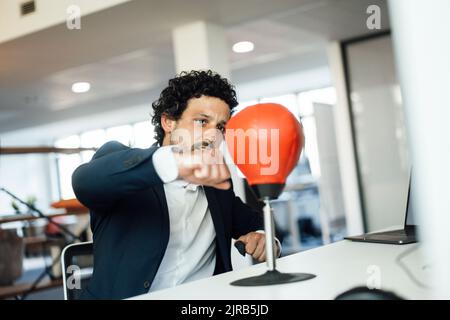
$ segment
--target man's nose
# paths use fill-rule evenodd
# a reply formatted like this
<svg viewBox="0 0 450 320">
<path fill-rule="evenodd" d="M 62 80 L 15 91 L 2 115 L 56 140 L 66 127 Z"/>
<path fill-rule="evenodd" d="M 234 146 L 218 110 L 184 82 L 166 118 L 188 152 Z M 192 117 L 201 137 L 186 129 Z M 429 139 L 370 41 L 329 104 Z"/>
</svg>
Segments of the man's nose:
<svg viewBox="0 0 450 320">
<path fill-rule="evenodd" d="M 215 145 L 219 145 L 222 139 L 222 134 L 219 129 L 213 128 L 205 131 L 204 130 L 203 137 L 202 141 L 203 140 L 213 143 Z"/>
</svg>

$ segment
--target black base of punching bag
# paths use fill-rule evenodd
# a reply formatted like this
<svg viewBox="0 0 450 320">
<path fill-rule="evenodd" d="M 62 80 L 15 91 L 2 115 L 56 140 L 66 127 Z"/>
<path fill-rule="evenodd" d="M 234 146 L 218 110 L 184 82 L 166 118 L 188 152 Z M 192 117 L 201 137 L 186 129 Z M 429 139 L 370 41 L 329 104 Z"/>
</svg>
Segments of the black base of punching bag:
<svg viewBox="0 0 450 320">
<path fill-rule="evenodd" d="M 235 282 L 229 283 L 234 286 L 264 286 L 282 284 L 298 282 L 308 280 L 316 277 L 316 275 L 305 273 L 282 273 L 276 270 L 276 262 L 274 239 L 274 230 L 273 213 L 270 206 L 270 199 L 276 199 L 281 193 L 284 187 L 284 184 L 262 184 L 260 185 L 252 185 L 251 188 L 257 197 L 265 202 L 264 211 L 264 226 L 266 237 L 266 241 L 265 245 L 269 250 L 266 251 L 267 257 L 266 257 L 269 270 L 264 274 L 234 281 Z M 235 245 L 237 249 L 244 252 L 245 256 L 245 247 L 240 249 Z M 241 242 L 241 247 L 244 245 Z"/>
<path fill-rule="evenodd" d="M 237 280 L 229 284 L 236 286 L 258 286 L 273 285 L 290 283 L 303 281 L 311 279 L 316 277 L 316 275 L 305 273 L 282 273 L 276 270 L 268 271 L 261 275 Z"/>
<path fill-rule="evenodd" d="M 250 185 L 250 187 L 254 194 L 257 199 L 261 200 L 267 196 L 270 200 L 277 199 L 282 192 L 285 186 L 285 184 L 278 184 L 272 183 L 274 184 L 266 184 Z"/>
</svg>

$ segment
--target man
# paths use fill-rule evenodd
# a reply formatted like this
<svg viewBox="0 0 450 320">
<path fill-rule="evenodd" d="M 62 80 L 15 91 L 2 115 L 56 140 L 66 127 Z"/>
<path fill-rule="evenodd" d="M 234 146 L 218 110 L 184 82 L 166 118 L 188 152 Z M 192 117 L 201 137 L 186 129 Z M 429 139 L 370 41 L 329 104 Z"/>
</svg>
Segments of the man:
<svg viewBox="0 0 450 320">
<path fill-rule="evenodd" d="M 72 184 L 77 198 L 90 209 L 94 244 L 94 272 L 88 287 L 82 294 L 85 299 L 120 299 L 174 286 L 231 270 L 231 238 L 244 241 L 246 252 L 259 261 L 265 261 L 265 242 L 262 217 L 243 203 L 233 192 L 228 167 L 224 163 L 219 148 L 224 129 L 233 108 L 237 106 L 236 93 L 227 80 L 210 71 L 192 71 L 171 79 L 157 101 L 153 103 L 153 121 L 157 144 L 148 149 L 129 148 L 117 142 L 108 142 L 98 150 L 91 161 L 78 167 L 73 174 Z"/>
</svg>

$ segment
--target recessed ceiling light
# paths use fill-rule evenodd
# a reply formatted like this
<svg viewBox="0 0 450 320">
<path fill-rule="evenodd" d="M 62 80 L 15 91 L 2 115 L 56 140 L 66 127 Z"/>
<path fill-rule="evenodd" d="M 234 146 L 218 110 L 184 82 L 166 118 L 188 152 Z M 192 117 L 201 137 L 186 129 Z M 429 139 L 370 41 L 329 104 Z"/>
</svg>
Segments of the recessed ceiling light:
<svg viewBox="0 0 450 320">
<path fill-rule="evenodd" d="M 72 85 L 72 91 L 75 93 L 84 93 L 89 91 L 90 89 L 90 83 L 86 82 L 77 82 Z"/>
<path fill-rule="evenodd" d="M 233 51 L 237 53 L 243 53 L 250 52 L 254 50 L 254 45 L 252 42 L 248 41 L 241 41 L 236 43 L 235 43 L 232 48 Z"/>
</svg>

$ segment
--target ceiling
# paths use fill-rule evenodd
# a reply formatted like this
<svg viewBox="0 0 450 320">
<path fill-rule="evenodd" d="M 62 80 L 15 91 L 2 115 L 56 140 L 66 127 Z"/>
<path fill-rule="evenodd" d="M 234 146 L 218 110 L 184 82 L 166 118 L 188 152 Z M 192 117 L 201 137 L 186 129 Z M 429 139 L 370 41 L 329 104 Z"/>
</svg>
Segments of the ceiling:
<svg viewBox="0 0 450 320">
<path fill-rule="evenodd" d="M 84 17 L 81 30 L 69 30 L 62 24 L 0 44 L 0 133 L 133 105 L 151 103 L 164 85 L 175 73 L 171 34 L 174 27 L 197 20 L 204 20 L 224 26 L 230 44 L 244 39 L 255 42 L 255 49 L 252 53 L 238 54 L 229 51 L 233 82 L 237 85 L 270 76 L 327 65 L 325 45 L 331 40 L 346 39 L 374 32 L 366 28 L 366 8 L 373 3 L 381 7 L 382 29 L 389 29 L 386 0 L 232 0 L 222 1 L 200 0 L 134 0 Z M 74 81 L 89 81 L 92 85 L 91 91 L 83 94 L 73 94 L 70 89 Z"/>
</svg>

